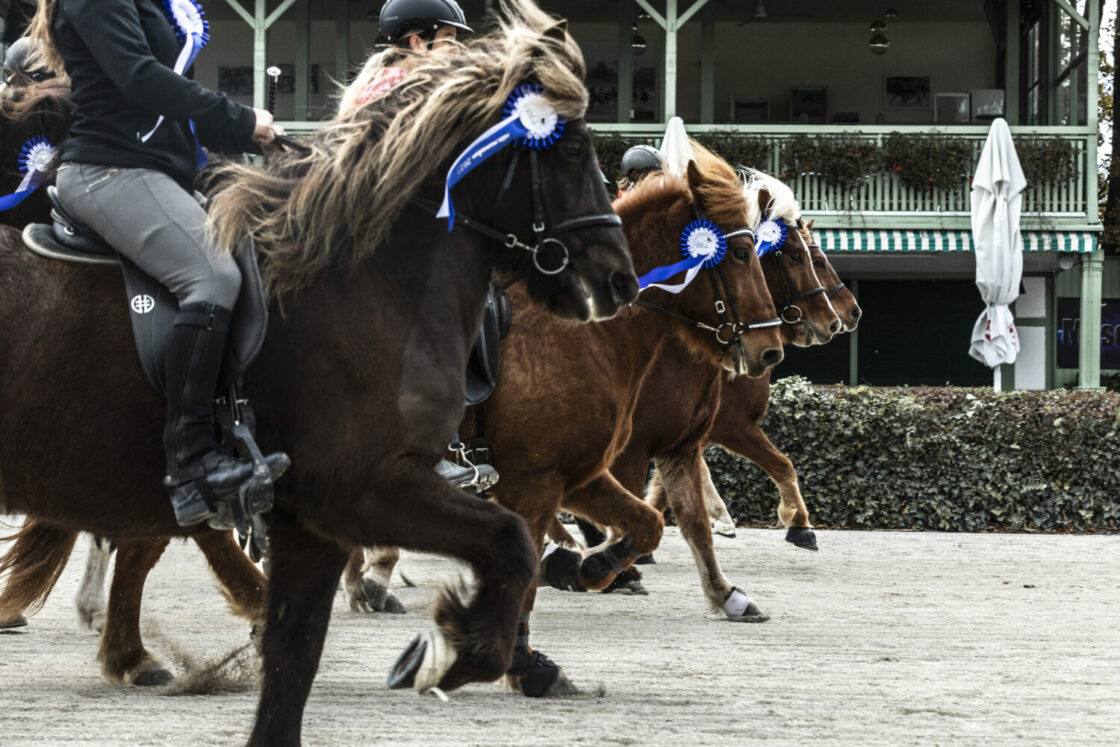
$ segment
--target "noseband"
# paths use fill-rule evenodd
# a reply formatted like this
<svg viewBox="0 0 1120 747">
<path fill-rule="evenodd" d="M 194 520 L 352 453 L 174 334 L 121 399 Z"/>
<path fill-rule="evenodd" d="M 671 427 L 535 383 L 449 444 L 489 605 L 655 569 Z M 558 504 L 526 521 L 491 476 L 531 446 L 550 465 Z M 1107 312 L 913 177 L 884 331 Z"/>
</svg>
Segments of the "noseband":
<svg viewBox="0 0 1120 747">
<path fill-rule="evenodd" d="M 744 332 L 780 326 L 782 319 L 776 318 L 750 323 L 742 323 L 730 294 L 730 287 L 722 273 L 721 264 L 714 264 L 707 272 L 712 285 L 715 309 L 720 322 L 718 326 L 713 326 L 680 313 L 657 305 L 640 298 L 634 302 L 638 305 L 657 312 L 714 334 L 718 344 L 725 348 L 735 345 L 740 351 L 745 360 L 747 356 L 746 349 L 741 337 Z M 725 234 L 727 239 L 742 235 L 748 235 L 754 238 L 754 231 L 749 228 L 742 228 Z M 701 217 L 697 209 L 697 216 Z"/>
<path fill-rule="evenodd" d="M 464 212 L 456 211 L 454 218 L 456 224 L 474 231 L 503 244 L 506 248 L 523 250 L 528 253 L 536 270 L 545 275 L 556 275 L 564 271 L 570 263 L 570 252 L 566 244 L 556 237 L 564 233 L 598 227 L 622 227 L 622 220 L 615 212 L 582 216 L 558 222 L 549 228 L 544 185 L 541 178 L 538 150 L 529 149 L 529 155 L 533 203 L 533 218 L 532 229 L 536 243 L 530 246 L 513 233 L 504 233 L 472 218 Z M 515 150 L 495 204 L 499 204 L 510 187 L 520 161 L 522 150 Z M 415 203 L 435 213 L 439 206 L 435 203 L 421 198 L 413 198 Z M 542 264 L 542 257 L 548 249 L 553 249 L 557 257 L 555 263 Z"/>
<path fill-rule="evenodd" d="M 775 257 L 775 266 L 784 290 L 786 301 L 779 311 L 779 315 L 782 321 L 791 325 L 800 324 L 803 320 L 804 315 L 802 309 L 796 305 L 797 301 L 822 293 L 826 293 L 826 289 L 819 285 L 814 288 L 797 294 L 793 294 L 793 285 L 789 270 L 786 266 L 783 251 L 779 249 L 768 255 Z M 791 309 L 795 309 L 797 313 L 796 319 L 787 319 L 787 312 Z M 835 288 L 833 293 L 838 292 L 840 288 Z M 831 298 L 832 293 L 826 297 Z"/>
</svg>

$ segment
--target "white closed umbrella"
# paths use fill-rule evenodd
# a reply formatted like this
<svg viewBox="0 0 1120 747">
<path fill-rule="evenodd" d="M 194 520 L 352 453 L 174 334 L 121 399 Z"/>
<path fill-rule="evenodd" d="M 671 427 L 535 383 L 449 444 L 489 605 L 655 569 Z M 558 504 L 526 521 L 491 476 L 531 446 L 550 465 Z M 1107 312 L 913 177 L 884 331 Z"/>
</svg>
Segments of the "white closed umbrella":
<svg viewBox="0 0 1120 747">
<path fill-rule="evenodd" d="M 1018 297 L 1022 274 L 1022 240 L 1020 232 L 1021 194 L 1027 184 L 1006 121 L 1001 118 L 993 121 L 973 179 L 971 194 L 971 223 L 976 259 L 976 283 L 986 307 L 974 325 L 969 352 L 972 357 L 994 369 L 994 387 L 1000 389 L 1000 364 L 1015 362 L 1020 346 L 1009 305 Z"/>
<path fill-rule="evenodd" d="M 668 172 L 682 178 L 686 172 L 688 162 L 692 160 L 693 156 L 691 144 L 685 129 L 683 120 L 679 117 L 673 117 L 668 122 L 659 152 Z"/>
</svg>

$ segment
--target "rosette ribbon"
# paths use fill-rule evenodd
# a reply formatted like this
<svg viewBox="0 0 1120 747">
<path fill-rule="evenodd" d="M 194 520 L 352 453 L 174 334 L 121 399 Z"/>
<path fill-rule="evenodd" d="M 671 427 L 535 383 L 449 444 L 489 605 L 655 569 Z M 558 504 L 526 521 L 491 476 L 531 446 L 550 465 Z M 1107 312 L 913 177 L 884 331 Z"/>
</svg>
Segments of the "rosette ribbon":
<svg viewBox="0 0 1120 747">
<path fill-rule="evenodd" d="M 543 150 L 552 146 L 563 134 L 566 120 L 559 115 L 545 97 L 544 88 L 535 84 L 523 84 L 514 90 L 503 109 L 501 121 L 483 133 L 464 149 L 452 164 L 447 175 L 443 202 L 436 215 L 440 218 L 447 218 L 449 232 L 454 226 L 454 206 L 451 197 L 451 189 L 472 170 L 499 151 L 512 144 L 532 150 Z"/>
<path fill-rule="evenodd" d="M 181 75 L 192 66 L 200 53 L 210 40 L 209 23 L 205 18 L 202 6 L 194 0 L 162 0 L 163 10 L 183 47 L 174 65 L 174 72 Z M 156 123 L 150 131 L 140 137 L 141 142 L 147 142 L 166 119 L 161 114 Z M 199 168 L 206 164 L 207 158 L 195 136 L 198 150 L 198 164 Z M 192 119 L 190 125 L 191 132 L 195 135 L 195 125 Z"/>
<path fill-rule="evenodd" d="M 780 250 L 783 246 L 788 236 L 788 229 L 784 222 L 770 218 L 761 223 L 755 232 L 756 240 L 756 253 L 759 258 Z"/>
<path fill-rule="evenodd" d="M 51 165 L 57 154 L 57 148 L 43 136 L 36 136 L 27 141 L 21 149 L 18 159 L 18 169 L 24 176 L 14 193 L 0 197 L 0 212 L 17 206 L 29 196 L 46 180 Z"/>
<path fill-rule="evenodd" d="M 701 269 L 714 267 L 720 263 L 726 254 L 727 244 L 727 237 L 716 225 L 709 221 L 701 218 L 689 224 L 682 233 L 680 242 L 684 259 L 674 264 L 655 268 L 638 279 L 640 291 L 650 287 L 660 288 L 674 294 L 678 293 L 690 284 Z M 661 283 L 683 272 L 687 274 L 682 282 L 675 285 Z"/>
</svg>

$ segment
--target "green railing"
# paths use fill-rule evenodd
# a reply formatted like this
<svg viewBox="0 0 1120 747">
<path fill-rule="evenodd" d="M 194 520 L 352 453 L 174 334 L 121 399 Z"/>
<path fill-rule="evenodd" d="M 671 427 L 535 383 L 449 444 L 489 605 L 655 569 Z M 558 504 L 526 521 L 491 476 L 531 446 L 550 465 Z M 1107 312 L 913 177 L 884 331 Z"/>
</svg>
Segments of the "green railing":
<svg viewBox="0 0 1120 747">
<path fill-rule="evenodd" d="M 783 158 L 783 146 L 796 136 L 867 141 L 881 154 L 886 139 L 893 133 L 943 137 L 965 142 L 972 151 L 973 172 L 989 130 L 988 126 L 961 126 L 945 127 L 890 125 L 802 125 L 768 126 L 687 125 L 688 132 L 696 138 L 733 132 L 749 138 L 769 140 L 767 162 L 755 166 L 772 174 L 784 176 L 796 194 L 805 213 L 817 219 L 817 225 L 824 227 L 858 226 L 908 228 L 968 227 L 971 186 L 965 177 L 953 184 L 924 189 L 911 188 L 878 158 L 867 164 L 866 174 L 854 184 L 833 185 L 820 173 L 790 173 L 789 158 Z M 1013 139 L 1031 141 L 1055 137 L 1069 144 L 1073 167 L 1064 178 L 1040 178 L 1023 193 L 1022 210 L 1025 227 L 1088 227 L 1097 223 L 1096 132 L 1086 127 L 1011 127 Z M 592 124 L 597 135 L 658 145 L 665 128 L 661 125 Z"/>
</svg>

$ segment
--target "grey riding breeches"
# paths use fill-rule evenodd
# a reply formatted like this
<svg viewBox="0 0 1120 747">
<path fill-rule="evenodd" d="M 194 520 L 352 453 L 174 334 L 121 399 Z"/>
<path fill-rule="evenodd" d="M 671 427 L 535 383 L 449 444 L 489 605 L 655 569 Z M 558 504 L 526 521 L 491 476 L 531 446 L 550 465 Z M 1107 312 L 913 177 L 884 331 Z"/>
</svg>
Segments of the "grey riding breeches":
<svg viewBox="0 0 1120 747">
<path fill-rule="evenodd" d="M 214 244 L 206 228 L 207 215 L 195 197 L 167 175 L 151 169 L 122 168 L 83 163 L 63 163 L 58 172 L 56 186 L 65 207 L 104 238 L 108 244 L 174 293 L 181 304 L 207 302 L 232 310 L 239 294 L 241 279 L 240 271 L 231 255 Z"/>
</svg>

